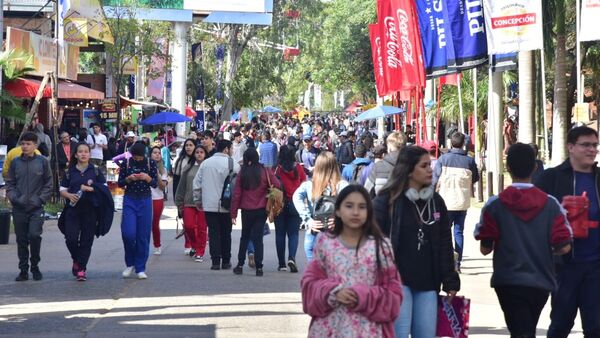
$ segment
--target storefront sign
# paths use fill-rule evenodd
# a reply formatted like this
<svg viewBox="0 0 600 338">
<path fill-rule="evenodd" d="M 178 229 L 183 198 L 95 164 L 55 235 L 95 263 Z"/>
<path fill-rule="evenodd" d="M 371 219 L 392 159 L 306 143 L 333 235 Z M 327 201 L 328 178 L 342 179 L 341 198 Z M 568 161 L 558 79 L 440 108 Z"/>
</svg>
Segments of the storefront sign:
<svg viewBox="0 0 600 338">
<path fill-rule="evenodd" d="M 56 67 L 56 42 L 52 38 L 39 35 L 32 32 L 18 29 L 11 27 L 7 27 L 7 37 L 6 46 L 7 50 L 21 50 L 33 55 L 33 66 L 34 70 L 27 74 L 31 75 L 44 77 L 47 72 L 54 72 Z M 77 80 L 79 54 L 79 47 L 65 43 L 61 55 L 59 62 L 59 77 L 73 80 Z"/>
<path fill-rule="evenodd" d="M 109 113 L 116 112 L 116 99 L 106 99 L 101 102 L 101 112 L 104 113 Z"/>
</svg>

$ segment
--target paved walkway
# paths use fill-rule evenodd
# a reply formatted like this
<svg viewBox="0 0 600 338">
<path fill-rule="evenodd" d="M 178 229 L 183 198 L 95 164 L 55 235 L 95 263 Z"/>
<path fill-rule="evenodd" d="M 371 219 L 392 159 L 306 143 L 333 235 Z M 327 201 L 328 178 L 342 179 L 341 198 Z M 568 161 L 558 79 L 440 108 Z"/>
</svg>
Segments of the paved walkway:
<svg viewBox="0 0 600 338">
<path fill-rule="evenodd" d="M 96 240 L 88 268 L 88 282 L 76 282 L 70 272 L 71 263 L 63 238 L 53 221 L 46 222 L 43 235 L 41 268 L 44 275 L 44 281 L 13 282 L 17 272 L 16 244 L 12 235 L 10 245 L 0 245 L 0 337 L 158 337 L 305 337 L 311 319 L 302 312 L 299 284 L 301 275 L 276 271 L 277 263 L 273 233 L 265 237 L 266 251 L 264 277 L 256 277 L 252 271 L 246 268 L 243 276 L 236 276 L 230 271 L 209 271 L 210 262 L 198 263 L 183 255 L 183 239 L 174 240 L 176 210 L 170 205 L 165 211 L 162 223 L 163 255 L 150 257 L 147 270 L 149 276 L 148 280 L 124 279 L 119 275 L 124 267 L 122 242 L 120 236 L 120 212 L 116 216 L 110 235 Z M 471 337 L 504 337 L 508 336 L 496 297 L 489 285 L 491 259 L 480 255 L 471 234 L 479 210 L 474 209 L 469 212 L 466 243 L 467 253 L 463 268 L 461 293 L 473 299 L 471 314 Z M 540 320 L 538 334 L 544 337 L 549 323 L 547 306 Z M 233 256 L 237 254 L 240 233 L 238 228 L 233 234 Z M 300 269 L 306 265 L 301 244 L 297 256 Z M 573 337 L 581 337 L 578 323 Z"/>
</svg>

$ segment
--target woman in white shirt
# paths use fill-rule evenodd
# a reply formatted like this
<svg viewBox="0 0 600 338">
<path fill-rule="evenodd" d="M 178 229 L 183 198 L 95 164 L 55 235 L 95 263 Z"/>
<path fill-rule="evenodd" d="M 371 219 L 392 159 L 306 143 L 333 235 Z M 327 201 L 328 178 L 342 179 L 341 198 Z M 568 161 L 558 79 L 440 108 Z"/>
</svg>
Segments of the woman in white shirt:
<svg viewBox="0 0 600 338">
<path fill-rule="evenodd" d="M 158 186 L 155 188 L 151 188 L 153 212 L 152 227 L 152 235 L 154 247 L 154 255 L 161 255 L 160 225 L 160 221 L 164 208 L 164 195 L 166 187 L 168 183 L 168 174 L 163 164 L 161 149 L 159 146 L 154 146 L 151 150 L 151 159 L 157 163 L 158 173 Z"/>
</svg>

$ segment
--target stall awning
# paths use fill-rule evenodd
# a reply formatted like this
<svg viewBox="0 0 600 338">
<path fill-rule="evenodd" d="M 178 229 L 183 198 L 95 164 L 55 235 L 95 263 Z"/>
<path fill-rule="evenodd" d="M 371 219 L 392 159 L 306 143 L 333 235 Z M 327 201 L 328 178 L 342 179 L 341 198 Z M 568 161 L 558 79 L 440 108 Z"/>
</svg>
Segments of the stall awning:
<svg viewBox="0 0 600 338">
<path fill-rule="evenodd" d="M 137 105 L 154 107 L 165 108 L 165 109 L 169 108 L 168 106 L 154 102 L 144 101 L 139 101 L 132 99 L 127 98 L 123 96 L 120 96 L 121 106 L 121 108 L 125 108 L 132 105 Z"/>
<path fill-rule="evenodd" d="M 58 95 L 60 99 L 78 99 L 99 100 L 104 99 L 104 93 L 70 82 L 60 80 L 59 83 Z M 20 78 L 8 82 L 4 84 L 4 89 L 6 90 L 12 95 L 19 98 L 34 98 L 41 84 L 41 80 Z M 52 95 L 52 90 L 48 84 L 44 90 L 43 97 L 49 99 Z"/>
</svg>

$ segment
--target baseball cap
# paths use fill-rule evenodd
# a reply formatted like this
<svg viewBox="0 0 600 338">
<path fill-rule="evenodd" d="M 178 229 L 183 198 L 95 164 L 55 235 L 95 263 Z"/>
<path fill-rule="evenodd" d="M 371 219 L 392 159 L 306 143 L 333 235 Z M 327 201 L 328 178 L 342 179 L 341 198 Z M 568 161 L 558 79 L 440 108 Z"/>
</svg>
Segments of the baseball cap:
<svg viewBox="0 0 600 338">
<path fill-rule="evenodd" d="M 128 131 L 125 136 L 126 137 L 136 137 L 135 133 L 132 131 Z"/>
<path fill-rule="evenodd" d="M 313 140 L 312 139 L 311 135 L 307 134 L 305 134 L 302 139 L 305 141 L 309 140 Z"/>
</svg>

